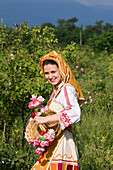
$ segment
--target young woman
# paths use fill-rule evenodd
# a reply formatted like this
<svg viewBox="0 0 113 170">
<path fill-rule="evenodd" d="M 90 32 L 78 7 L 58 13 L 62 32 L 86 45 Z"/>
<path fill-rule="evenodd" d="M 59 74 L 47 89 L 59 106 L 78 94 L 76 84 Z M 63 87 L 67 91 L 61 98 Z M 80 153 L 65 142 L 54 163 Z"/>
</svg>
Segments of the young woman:
<svg viewBox="0 0 113 170">
<path fill-rule="evenodd" d="M 41 64 L 40 62 L 41 68 L 41 75 L 46 78 L 48 82 L 49 82 L 54 86 L 54 90 L 50 97 L 50 99 L 48 103 L 50 110 L 55 110 L 56 114 L 49 116 L 43 117 L 39 116 L 35 116 L 35 122 L 36 124 L 40 124 L 59 121 L 61 132 L 57 138 L 54 141 L 48 148 L 46 152 L 45 151 L 44 156 L 41 160 L 41 164 L 38 160 L 36 163 L 32 168 L 31 170 L 76 170 L 80 168 L 79 166 L 78 157 L 78 152 L 75 144 L 73 138 L 71 128 L 72 130 L 72 124 L 74 124 L 81 121 L 80 120 L 81 113 L 80 106 L 84 101 L 84 97 L 80 88 L 77 83 L 73 74 L 72 73 L 70 68 L 65 62 L 62 58 L 60 54 L 58 54 L 54 51 L 52 51 L 41 59 Z"/>
</svg>

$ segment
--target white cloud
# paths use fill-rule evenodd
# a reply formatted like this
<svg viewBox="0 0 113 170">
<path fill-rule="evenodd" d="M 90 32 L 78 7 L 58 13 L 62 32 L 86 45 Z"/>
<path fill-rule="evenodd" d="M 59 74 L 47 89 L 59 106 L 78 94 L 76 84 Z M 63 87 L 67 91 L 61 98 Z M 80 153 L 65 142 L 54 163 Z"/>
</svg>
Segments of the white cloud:
<svg viewBox="0 0 113 170">
<path fill-rule="evenodd" d="M 100 5 L 108 5 L 113 6 L 113 0 L 72 0 L 82 4 L 89 6 Z"/>
</svg>

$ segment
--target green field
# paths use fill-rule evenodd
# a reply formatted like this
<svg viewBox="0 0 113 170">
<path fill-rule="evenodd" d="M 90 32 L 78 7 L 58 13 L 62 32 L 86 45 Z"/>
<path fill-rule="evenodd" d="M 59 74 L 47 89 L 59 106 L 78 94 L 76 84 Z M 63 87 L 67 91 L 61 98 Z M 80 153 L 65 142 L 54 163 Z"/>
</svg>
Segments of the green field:
<svg viewBox="0 0 113 170">
<path fill-rule="evenodd" d="M 81 45 L 72 42 L 64 47 L 59 46 L 58 39 L 55 38 L 54 29 L 52 28 L 46 27 L 41 30 L 41 27 L 34 26 L 31 30 L 28 26 L 27 23 L 18 25 L 12 30 L 7 30 L 5 25 L 2 22 L 0 32 L 0 71 L 1 69 L 0 78 L 0 86 L 1 84 L 0 93 L 1 97 L 0 106 L 0 166 L 2 170 L 9 169 L 26 170 L 30 169 L 39 157 L 34 152 L 36 147 L 30 146 L 24 137 L 25 128 L 28 122 L 28 119 L 30 115 L 30 111 L 28 105 L 31 94 L 40 95 L 48 99 L 53 89 L 51 85 L 47 83 L 45 79 L 40 76 L 40 72 L 39 59 L 50 51 L 54 50 L 62 55 L 65 60 L 70 66 L 83 92 L 86 101 L 81 108 L 82 112 L 81 118 L 82 122 L 81 128 L 78 124 L 73 125 L 73 134 L 75 142 L 78 148 L 79 153 L 81 170 L 113 170 L 113 96 L 113 55 L 112 50 L 102 49 L 102 51 L 99 45 L 99 50 L 92 45 L 92 46 L 88 44 L 79 46 Z M 96 42 L 100 42 L 100 39 L 96 39 Z"/>
</svg>

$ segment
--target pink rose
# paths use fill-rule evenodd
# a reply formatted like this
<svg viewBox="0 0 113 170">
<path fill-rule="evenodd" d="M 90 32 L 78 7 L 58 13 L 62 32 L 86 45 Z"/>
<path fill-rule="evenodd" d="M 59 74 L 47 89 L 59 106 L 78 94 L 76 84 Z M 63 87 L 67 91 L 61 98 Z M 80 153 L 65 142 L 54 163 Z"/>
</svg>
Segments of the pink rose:
<svg viewBox="0 0 113 170">
<path fill-rule="evenodd" d="M 49 137 L 48 133 L 46 133 L 42 136 L 46 139 L 48 139 L 48 135 Z"/>
<path fill-rule="evenodd" d="M 91 96 L 89 96 L 89 99 L 91 99 Z"/>
<path fill-rule="evenodd" d="M 41 96 L 40 95 L 37 99 L 39 102 L 43 102 L 44 100 L 45 99 Z"/>
<path fill-rule="evenodd" d="M 40 144 L 41 147 L 49 146 L 49 145 L 48 141 L 42 141 Z"/>
<path fill-rule="evenodd" d="M 87 104 L 87 101 L 85 101 L 84 104 Z"/>
<path fill-rule="evenodd" d="M 35 151 L 36 154 L 38 155 L 42 154 L 40 153 L 45 151 L 45 149 L 43 148 L 37 148 Z"/>
<path fill-rule="evenodd" d="M 83 68 L 79 69 L 83 72 L 84 71 Z"/>
<path fill-rule="evenodd" d="M 43 113 L 40 112 L 37 112 L 36 115 L 39 116 Z"/>
<path fill-rule="evenodd" d="M 37 95 L 36 97 L 33 93 L 32 98 L 29 99 L 32 100 L 33 100 L 37 98 Z"/>
<path fill-rule="evenodd" d="M 48 132 L 49 135 L 55 134 L 55 131 L 53 129 L 49 129 Z"/>
<path fill-rule="evenodd" d="M 29 120 L 29 123 L 32 119 L 33 120 L 32 116 Z"/>
<path fill-rule="evenodd" d="M 90 94 L 90 91 L 88 91 L 88 94 Z"/>
<path fill-rule="evenodd" d="M 43 113 L 45 112 L 44 106 L 41 106 L 40 110 L 42 114 Z"/>
<path fill-rule="evenodd" d="M 92 103 L 92 99 L 90 99 L 90 103 Z"/>
<path fill-rule="evenodd" d="M 51 142 L 54 141 L 55 137 L 55 134 L 51 134 L 53 135 L 49 135 L 48 138 Z"/>
<path fill-rule="evenodd" d="M 39 146 L 40 145 L 40 141 L 36 136 L 34 140 L 33 146 Z"/>
<path fill-rule="evenodd" d="M 33 142 L 29 142 L 29 145 L 33 145 Z"/>
<path fill-rule="evenodd" d="M 30 101 L 28 107 L 31 108 L 33 108 L 39 106 L 41 103 L 35 99 L 31 102 Z"/>
<path fill-rule="evenodd" d="M 48 111 L 49 109 L 47 105 L 44 107 L 45 111 Z"/>
</svg>

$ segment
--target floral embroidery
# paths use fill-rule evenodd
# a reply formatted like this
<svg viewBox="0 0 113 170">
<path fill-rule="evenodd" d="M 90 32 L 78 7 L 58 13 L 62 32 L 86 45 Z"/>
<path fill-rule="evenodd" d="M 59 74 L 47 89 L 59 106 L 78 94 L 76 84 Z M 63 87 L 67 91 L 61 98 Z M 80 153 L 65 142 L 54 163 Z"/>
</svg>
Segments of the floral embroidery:
<svg viewBox="0 0 113 170">
<path fill-rule="evenodd" d="M 70 124 L 71 126 L 71 119 L 69 119 L 69 115 L 68 117 L 67 113 L 61 113 L 60 119 L 64 125 L 65 127 L 65 128 L 69 126 Z"/>
</svg>

